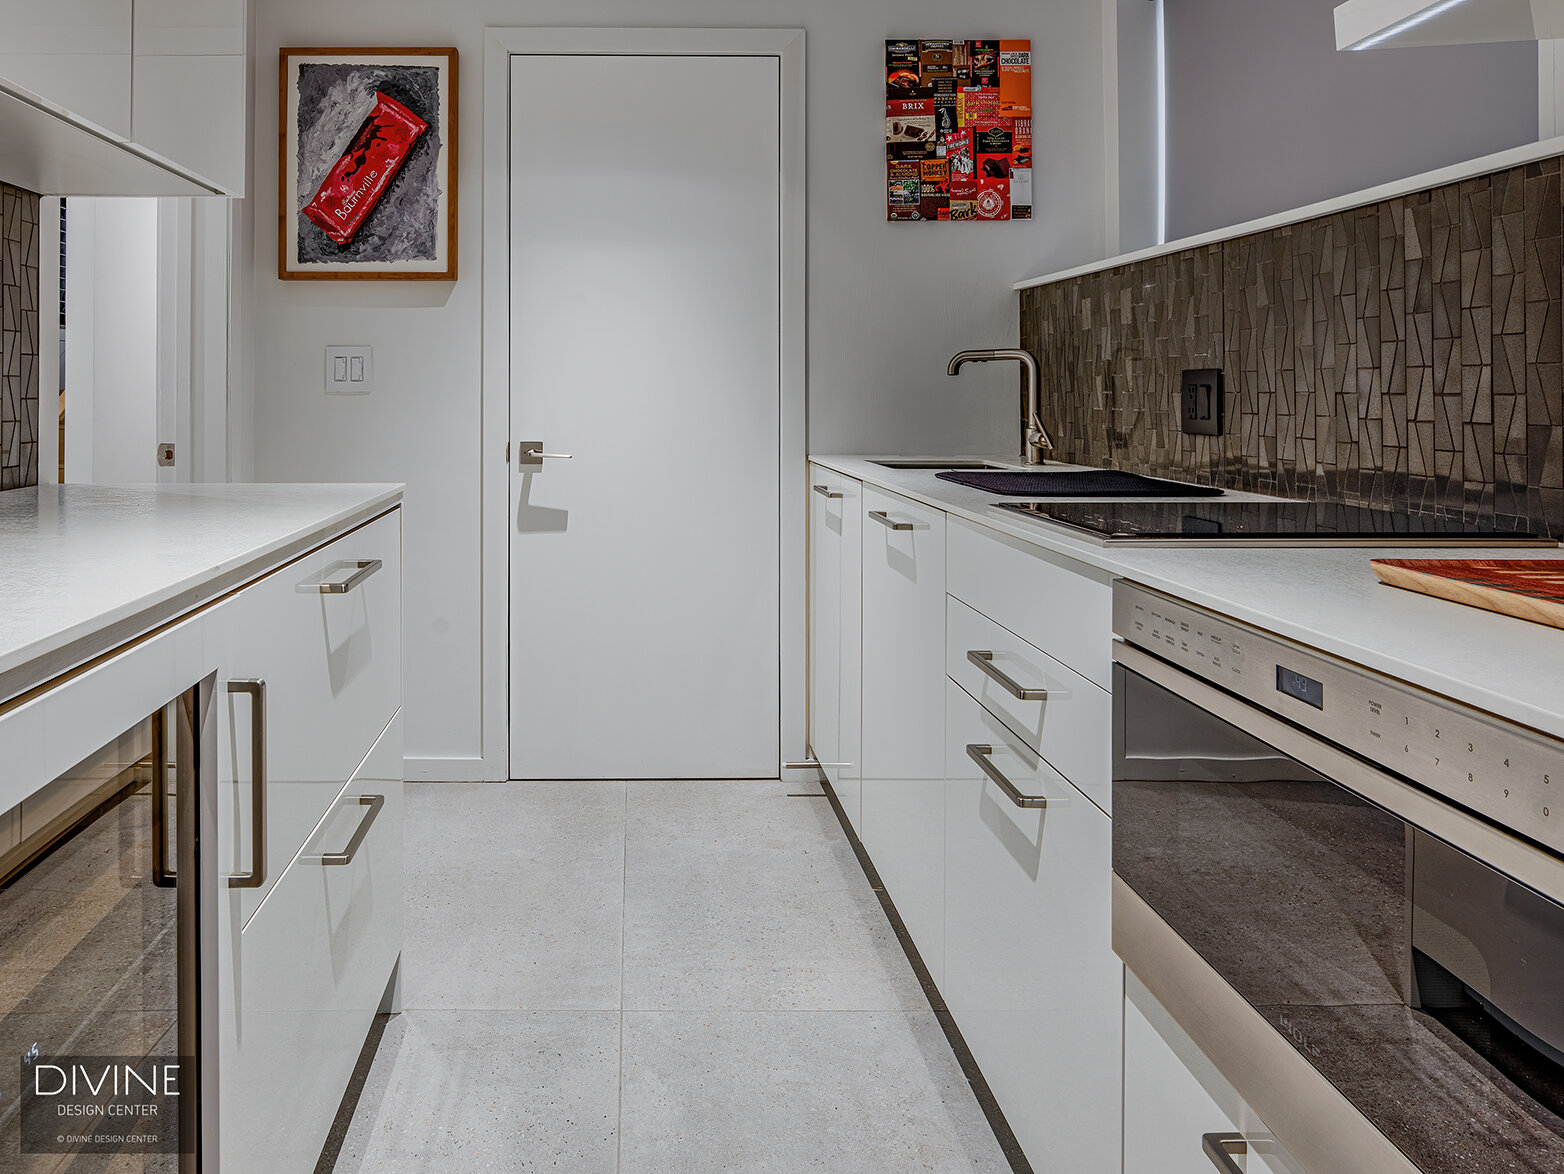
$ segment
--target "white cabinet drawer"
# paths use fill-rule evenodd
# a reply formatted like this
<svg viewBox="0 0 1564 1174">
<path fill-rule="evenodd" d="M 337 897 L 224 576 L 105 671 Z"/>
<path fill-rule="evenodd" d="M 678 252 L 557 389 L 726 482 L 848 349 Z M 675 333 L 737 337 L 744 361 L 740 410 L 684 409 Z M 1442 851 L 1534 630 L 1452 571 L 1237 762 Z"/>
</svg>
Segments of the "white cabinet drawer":
<svg viewBox="0 0 1564 1174">
<path fill-rule="evenodd" d="M 225 790 L 220 841 L 222 870 L 230 875 L 252 871 L 254 723 L 258 705 L 264 707 L 266 860 L 264 884 L 240 890 L 240 925 L 254 913 L 276 879 L 346 783 L 399 706 L 401 694 L 401 611 L 400 510 L 396 510 L 289 564 L 247 588 L 234 599 L 233 650 L 228 662 L 229 678 L 264 680 L 264 697 L 231 691 L 220 699 L 228 739 L 220 766 Z M 317 584 L 346 582 L 376 560 L 381 564 L 346 591 L 322 593 Z"/>
<path fill-rule="evenodd" d="M 1107 573 L 962 519 L 952 519 L 949 529 L 948 592 L 1106 690 L 1111 689 L 1112 627 L 1112 577 Z"/>
<path fill-rule="evenodd" d="M 241 933 L 234 933 L 229 965 L 220 973 L 223 1038 L 220 1077 L 222 1171 L 226 1174 L 311 1174 L 400 951 L 402 894 L 402 738 L 399 712 L 336 803 Z M 327 864 L 328 853 L 343 854 L 367 822 L 367 828 L 348 863 Z M 380 796 L 378 808 L 360 800 Z"/>
<path fill-rule="evenodd" d="M 863 492 L 862 551 L 863 770 L 860 837 L 935 982 L 941 981 L 944 916 L 943 866 L 945 514 L 941 511 L 865 486 Z"/>
<path fill-rule="evenodd" d="M 1105 811 L 1111 803 L 1111 695 L 956 598 L 947 596 L 946 671 L 951 678 Z M 1045 700 L 1015 696 L 1017 689 L 1025 693 L 1047 692 Z M 982 664 L 973 662 L 973 654 L 978 654 Z"/>
<path fill-rule="evenodd" d="M 941 988 L 964 1038 L 1034 1169 L 1089 1174 L 1114 1174 L 1119 1169 L 1121 966 L 1111 947 L 1111 821 L 954 682 L 947 682 L 946 895 L 945 974 Z M 988 746 L 990 763 L 1022 794 L 1049 798 L 1047 807 L 1018 807 L 970 756 L 968 746 Z"/>
<path fill-rule="evenodd" d="M 1304 1174 L 1301 1167 L 1136 976 L 1126 972 L 1124 1008 L 1124 1174 L 1213 1174 L 1214 1166 L 1203 1150 L 1203 1134 L 1242 1134 L 1249 1150 L 1239 1164 L 1250 1174 Z"/>
<path fill-rule="evenodd" d="M 861 482 L 811 464 L 810 472 L 810 572 L 809 599 L 810 745 L 855 830 L 860 829 L 861 755 L 861 530 L 863 515 Z"/>
</svg>

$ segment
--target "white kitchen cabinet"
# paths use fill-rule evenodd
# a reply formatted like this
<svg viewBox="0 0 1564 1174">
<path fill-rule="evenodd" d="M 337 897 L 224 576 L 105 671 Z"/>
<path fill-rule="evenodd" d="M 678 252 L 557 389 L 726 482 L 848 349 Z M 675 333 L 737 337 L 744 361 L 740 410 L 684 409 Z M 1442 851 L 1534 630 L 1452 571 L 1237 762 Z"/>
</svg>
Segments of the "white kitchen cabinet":
<svg viewBox="0 0 1564 1174">
<path fill-rule="evenodd" d="M 248 137 L 246 122 L 246 0 L 136 0 L 134 12 L 134 57 L 131 76 L 133 92 L 131 138 L 139 146 L 199 176 L 229 195 L 244 196 Z"/>
<path fill-rule="evenodd" d="M 821 765 L 854 829 L 861 830 L 861 568 L 862 488 L 859 482 L 811 464 L 810 473 L 810 748 Z"/>
<path fill-rule="evenodd" d="M 1126 973 L 1124 1004 L 1123 1156 L 1125 1174 L 1213 1174 L 1214 1164 L 1203 1150 L 1202 1139 L 1205 1134 L 1243 1135 L 1249 1152 L 1238 1162 L 1249 1174 L 1302 1174 L 1302 1170 L 1164 1008 L 1132 973 Z"/>
<path fill-rule="evenodd" d="M 249 920 L 398 708 L 401 694 L 401 512 L 398 508 L 295 560 L 239 593 L 232 603 L 233 646 L 227 664 L 230 678 L 264 681 L 253 691 L 229 691 L 219 698 L 230 736 L 222 758 L 220 868 L 226 875 L 254 871 L 254 723 L 259 708 L 264 710 L 265 877 L 260 885 L 229 890 L 240 926 Z M 323 585 L 347 589 L 321 591 Z"/>
<path fill-rule="evenodd" d="M 1087 1174 L 1116 1174 L 1119 1169 L 1121 966 L 1111 947 L 1111 823 L 1107 815 L 1036 754 L 1024 739 L 951 680 L 946 685 L 945 935 L 942 992 L 958 1026 L 1033 1168 Z M 973 760 L 968 747 L 988 747 L 987 761 L 1023 795 L 1046 797 L 1046 807 L 1019 807 Z"/>
<path fill-rule="evenodd" d="M 402 736 L 399 710 L 340 796 L 283 873 L 266 902 L 241 932 L 228 935 L 233 969 L 225 976 L 230 1005 L 220 1072 L 222 1174 L 307 1174 L 314 1169 L 400 951 L 402 892 Z"/>
<path fill-rule="evenodd" d="M 935 983 L 943 978 L 944 896 L 944 731 L 945 513 L 865 485 L 862 530 L 863 763 L 861 839 Z"/>
<path fill-rule="evenodd" d="M 131 135 L 133 0 L 0 0 L 0 80 L 123 139 Z"/>
</svg>

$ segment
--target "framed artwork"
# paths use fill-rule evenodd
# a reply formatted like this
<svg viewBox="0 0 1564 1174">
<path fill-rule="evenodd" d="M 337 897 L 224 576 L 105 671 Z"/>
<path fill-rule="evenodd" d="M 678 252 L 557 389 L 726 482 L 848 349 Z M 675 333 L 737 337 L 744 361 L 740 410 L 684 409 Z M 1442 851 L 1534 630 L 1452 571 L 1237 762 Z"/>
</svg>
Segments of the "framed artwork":
<svg viewBox="0 0 1564 1174">
<path fill-rule="evenodd" d="M 885 145 L 888 221 L 1002 221 L 1031 219 L 1033 210 L 1030 40 L 899 39 L 885 41 L 886 103 Z"/>
<path fill-rule="evenodd" d="M 458 52 L 453 48 L 285 48 L 280 51 L 279 278 L 297 280 L 454 280 L 456 276 L 457 205 L 456 197 Z"/>
</svg>

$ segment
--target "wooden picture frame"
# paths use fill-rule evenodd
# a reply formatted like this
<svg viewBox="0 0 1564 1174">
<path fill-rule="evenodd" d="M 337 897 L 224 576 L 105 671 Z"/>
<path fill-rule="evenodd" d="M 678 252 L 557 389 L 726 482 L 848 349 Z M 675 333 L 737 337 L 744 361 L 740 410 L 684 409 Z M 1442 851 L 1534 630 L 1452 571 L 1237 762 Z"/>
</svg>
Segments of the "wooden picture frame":
<svg viewBox="0 0 1564 1174">
<path fill-rule="evenodd" d="M 278 277 L 285 280 L 456 280 L 457 268 L 458 52 L 454 47 L 284 47 L 279 52 Z"/>
</svg>

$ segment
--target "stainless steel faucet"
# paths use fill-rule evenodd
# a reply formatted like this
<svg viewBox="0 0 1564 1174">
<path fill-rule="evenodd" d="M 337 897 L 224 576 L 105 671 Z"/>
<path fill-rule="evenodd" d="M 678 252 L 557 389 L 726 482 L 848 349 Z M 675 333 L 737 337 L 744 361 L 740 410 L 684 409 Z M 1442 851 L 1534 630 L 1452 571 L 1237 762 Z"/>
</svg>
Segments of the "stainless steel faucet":
<svg viewBox="0 0 1564 1174">
<path fill-rule="evenodd" d="M 1040 419 L 1040 388 L 1036 358 L 1028 351 L 1023 349 L 993 349 L 989 350 L 970 350 L 959 352 L 949 362 L 947 372 L 948 376 L 955 376 L 962 365 L 969 362 L 986 362 L 1000 360 L 1011 360 L 1020 362 L 1024 375 L 1027 419 L 1024 431 L 1024 458 L 1029 465 L 1044 464 L 1046 450 L 1051 450 L 1054 446 Z"/>
</svg>

